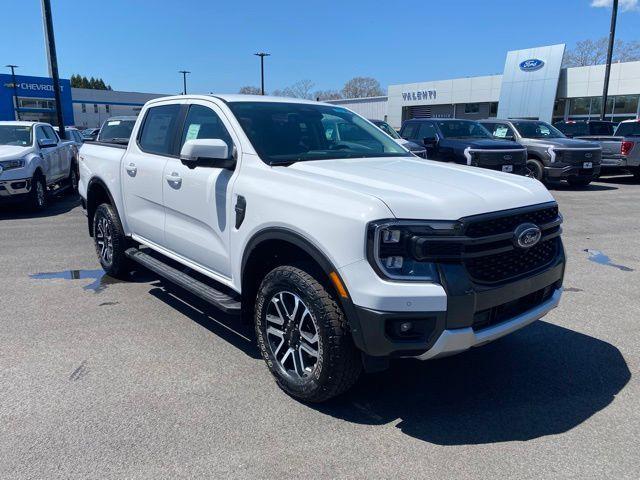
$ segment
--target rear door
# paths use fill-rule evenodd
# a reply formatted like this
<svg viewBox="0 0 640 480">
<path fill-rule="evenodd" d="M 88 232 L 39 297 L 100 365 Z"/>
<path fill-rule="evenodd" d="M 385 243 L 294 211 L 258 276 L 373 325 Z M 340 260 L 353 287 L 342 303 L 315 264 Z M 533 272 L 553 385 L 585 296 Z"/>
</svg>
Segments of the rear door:
<svg viewBox="0 0 640 480">
<path fill-rule="evenodd" d="M 164 246 L 164 236 L 165 214 L 163 200 L 164 171 L 166 163 L 171 157 L 175 144 L 175 139 L 183 102 L 156 103 L 146 110 L 140 127 L 133 138 L 131 138 L 127 152 L 122 161 L 121 172 L 126 218 L 132 233 L 153 244 Z"/>
<path fill-rule="evenodd" d="M 229 241 L 230 214 L 233 210 L 232 201 L 232 181 L 234 177 L 234 171 L 208 166 L 187 167 L 176 157 L 170 157 L 165 165 L 163 187 L 166 216 L 165 223 L 165 244 L 171 251 L 211 272 L 230 279 Z M 239 142 L 222 111 L 213 102 L 195 100 L 190 103 L 176 149 L 177 154 L 186 141 L 192 139 L 221 139 L 228 145 L 230 154 Z"/>
</svg>

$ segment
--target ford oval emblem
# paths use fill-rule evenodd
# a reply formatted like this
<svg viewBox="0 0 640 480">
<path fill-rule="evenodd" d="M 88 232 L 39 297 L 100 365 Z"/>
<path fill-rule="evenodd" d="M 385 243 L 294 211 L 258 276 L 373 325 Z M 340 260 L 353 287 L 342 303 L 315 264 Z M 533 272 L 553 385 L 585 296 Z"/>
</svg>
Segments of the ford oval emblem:
<svg viewBox="0 0 640 480">
<path fill-rule="evenodd" d="M 508 161 L 512 159 L 512 155 L 506 154 L 508 155 L 504 155 L 503 159 L 506 161 Z"/>
<path fill-rule="evenodd" d="M 539 227 L 534 224 L 530 223 L 520 224 L 515 230 L 514 233 L 514 239 L 517 246 L 521 248 L 526 249 L 530 248 L 536 245 L 541 239 L 542 233 Z"/>
<path fill-rule="evenodd" d="M 522 71 L 535 71 L 540 69 L 544 66 L 545 62 L 539 59 L 529 59 L 520 63 L 519 66 Z"/>
<path fill-rule="evenodd" d="M 593 154 L 589 152 L 588 152 L 584 154 L 585 158 L 592 158 Z"/>
</svg>

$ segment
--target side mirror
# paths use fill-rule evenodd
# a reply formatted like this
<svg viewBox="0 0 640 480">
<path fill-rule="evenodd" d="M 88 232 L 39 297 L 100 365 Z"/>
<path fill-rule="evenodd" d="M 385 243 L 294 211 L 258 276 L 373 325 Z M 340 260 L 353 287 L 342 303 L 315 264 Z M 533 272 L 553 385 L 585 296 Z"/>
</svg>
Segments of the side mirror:
<svg viewBox="0 0 640 480">
<path fill-rule="evenodd" d="M 422 139 L 425 146 L 435 147 L 436 146 L 438 142 L 438 138 L 436 137 L 426 137 Z"/>
<path fill-rule="evenodd" d="M 38 142 L 39 147 L 42 148 L 49 148 L 54 147 L 58 144 L 57 143 L 56 141 L 51 139 L 46 138 L 44 139 L 40 139 Z"/>
<path fill-rule="evenodd" d="M 504 137 L 502 137 L 504 140 L 515 141 L 515 137 L 512 135 L 507 135 Z"/>
<path fill-rule="evenodd" d="M 190 168 L 194 168 L 197 166 L 204 166 L 217 168 L 234 169 L 236 161 L 235 156 L 230 157 L 228 144 L 220 139 L 193 139 L 186 141 L 181 150 L 180 157 L 182 163 Z"/>
</svg>

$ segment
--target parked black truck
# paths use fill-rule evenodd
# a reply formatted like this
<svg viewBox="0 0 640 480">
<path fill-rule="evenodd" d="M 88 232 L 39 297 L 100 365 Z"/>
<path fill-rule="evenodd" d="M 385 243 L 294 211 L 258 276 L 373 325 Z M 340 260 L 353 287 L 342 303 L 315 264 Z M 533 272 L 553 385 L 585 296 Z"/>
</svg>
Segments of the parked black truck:
<svg viewBox="0 0 640 480">
<path fill-rule="evenodd" d="M 427 159 L 450 162 L 523 175 L 526 175 L 526 165 L 527 151 L 523 146 L 515 142 L 507 142 L 494 139 L 490 133 L 482 125 L 475 121 L 455 119 L 412 119 L 404 122 L 400 134 L 405 139 L 424 146 L 427 152 Z"/>
</svg>

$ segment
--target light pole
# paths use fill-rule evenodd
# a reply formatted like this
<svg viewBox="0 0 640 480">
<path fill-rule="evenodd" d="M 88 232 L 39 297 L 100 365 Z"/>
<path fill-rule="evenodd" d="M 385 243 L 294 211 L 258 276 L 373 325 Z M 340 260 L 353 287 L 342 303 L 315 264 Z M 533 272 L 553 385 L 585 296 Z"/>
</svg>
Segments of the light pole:
<svg viewBox="0 0 640 480">
<path fill-rule="evenodd" d="M 186 95 L 187 93 L 186 79 L 186 75 L 191 73 L 190 71 L 182 70 L 178 72 L 183 75 L 183 95 Z"/>
<path fill-rule="evenodd" d="M 268 56 L 272 55 L 271 54 L 263 52 L 259 52 L 254 54 L 255 56 L 259 56 L 260 57 L 261 69 L 261 95 L 265 95 L 264 80 L 264 57 Z"/>
<path fill-rule="evenodd" d="M 53 80 L 53 84 L 59 133 L 61 140 L 66 138 L 61 101 L 61 90 L 58 69 L 57 58 L 54 35 L 51 8 L 50 0 L 42 0 L 42 7 L 45 36 L 50 74 Z"/>
<path fill-rule="evenodd" d="M 608 94 L 608 88 L 609 84 L 612 55 L 614 44 L 617 14 L 618 4 L 618 0 L 613 0 L 612 12 L 610 28 L 608 49 L 603 90 L 602 101 L 602 107 L 601 120 L 605 120 L 606 114 L 606 106 Z"/>
<path fill-rule="evenodd" d="M 14 103 L 15 107 L 14 108 L 17 121 L 21 120 L 19 106 L 18 101 L 17 86 L 15 72 L 15 68 L 18 68 L 18 65 L 9 64 L 4 66 L 11 69 L 13 89 L 14 95 Z"/>
</svg>

